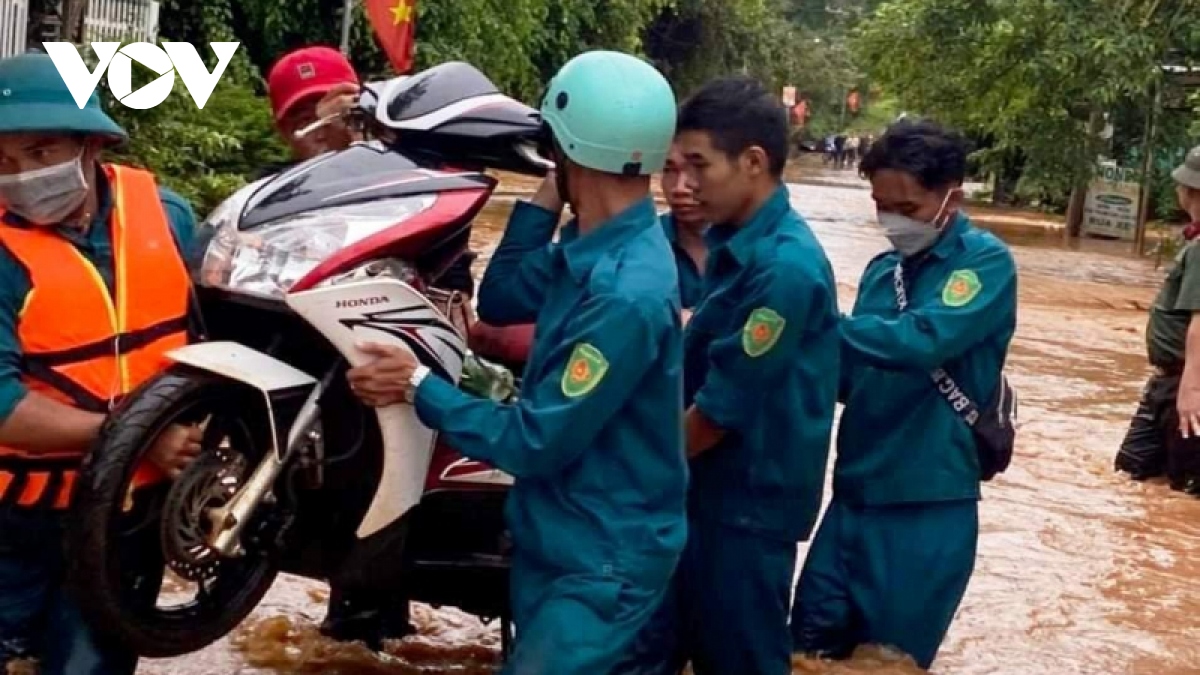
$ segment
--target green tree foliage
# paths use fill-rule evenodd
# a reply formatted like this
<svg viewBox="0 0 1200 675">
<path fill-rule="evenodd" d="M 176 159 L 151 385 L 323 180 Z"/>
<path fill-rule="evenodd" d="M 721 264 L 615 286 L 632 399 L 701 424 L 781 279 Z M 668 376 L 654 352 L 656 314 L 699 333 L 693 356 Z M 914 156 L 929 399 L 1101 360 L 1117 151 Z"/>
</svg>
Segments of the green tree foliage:
<svg viewBox="0 0 1200 675">
<path fill-rule="evenodd" d="M 789 83 L 796 57 L 805 50 L 792 33 L 792 26 L 768 0 L 680 0 L 657 17 L 647 32 L 647 54 L 654 59 L 682 93 L 687 93 L 712 77 L 737 72 L 751 74 L 763 80 L 774 88 Z"/>
<path fill-rule="evenodd" d="M 848 88 L 867 84 L 854 64 L 845 34 L 880 0 L 497 0 L 418 0 L 416 70 L 450 60 L 463 60 L 478 66 L 505 92 L 534 104 L 547 79 L 569 58 L 587 49 L 614 49 L 647 55 L 667 74 L 682 97 L 712 77 L 741 71 L 755 76 L 777 91 L 786 85 L 795 85 L 814 113 L 809 127 L 822 133 L 842 127 L 841 106 Z M 213 41 L 239 41 L 242 46 L 204 110 L 198 110 L 181 84 L 164 104 L 148 112 L 126 109 L 106 94 L 106 106 L 131 133 L 132 141 L 116 154 L 119 160 L 151 168 L 205 212 L 265 166 L 287 155 L 275 134 L 265 98 L 264 75 L 277 58 L 290 49 L 316 44 L 339 45 L 344 0 L 162 0 L 159 31 L 163 38 L 191 42 L 201 48 Z M 349 52 L 355 67 L 365 79 L 390 77 L 393 73 L 372 32 L 360 0 L 356 0 Z M 846 115 L 846 126 L 876 123 L 869 114 L 855 121 Z"/>
<path fill-rule="evenodd" d="M 545 79 L 572 56 L 588 48 L 600 47 L 639 51 L 643 27 L 667 4 L 668 0 L 613 0 L 599 3 L 587 0 L 418 0 L 416 69 L 451 60 L 463 60 L 478 66 L 505 92 L 531 101 L 541 90 Z M 316 44 L 339 45 L 344 0 L 291 0 L 285 4 L 274 0 L 165 0 L 163 11 L 163 34 L 199 43 L 222 31 L 241 42 L 251 62 L 264 74 L 281 54 L 298 47 Z M 356 0 L 349 53 L 357 69 L 365 78 L 385 77 L 393 74 L 384 53 L 379 49 L 360 1 Z"/>
<path fill-rule="evenodd" d="M 859 63 L 908 110 L 935 117 L 989 140 L 990 146 L 977 155 L 984 168 L 998 172 L 1017 155 L 1023 160 L 1022 182 L 1028 191 L 1063 194 L 1092 175 L 1095 158 L 1106 151 L 1101 115 L 1131 101 L 1146 103 L 1149 86 L 1162 80 L 1161 62 L 1180 46 L 1197 51 L 1195 23 L 1200 13 L 1200 0 L 894 0 L 884 3 L 856 32 L 854 44 Z"/>
<path fill-rule="evenodd" d="M 645 50 L 673 82 L 679 94 L 685 96 L 712 77 L 740 72 L 756 77 L 776 92 L 789 85 L 797 88 L 798 97 L 808 101 L 811 115 L 806 131 L 809 138 L 838 130 L 851 118 L 842 114 L 842 101 L 850 89 L 866 83 L 855 65 L 843 33 L 869 2 L 862 0 L 840 0 L 829 5 L 817 0 L 677 0 L 652 22 L 646 31 Z"/>
<path fill-rule="evenodd" d="M 129 133 L 130 141 L 107 152 L 109 160 L 151 169 L 161 182 L 189 199 L 199 214 L 205 214 L 267 165 L 284 159 L 286 151 L 274 129 L 269 109 L 260 93 L 261 81 L 256 70 L 244 56 L 236 57 L 202 109 L 198 108 L 183 83 L 177 78 L 172 94 L 161 104 L 149 110 L 135 110 L 122 105 L 110 92 L 106 78 L 101 80 L 99 91 L 104 109 Z M 157 75 L 137 68 L 134 72 L 134 90 L 151 80 Z M 215 66 L 216 55 L 200 48 L 210 70 Z"/>
<path fill-rule="evenodd" d="M 794 23 L 830 36 L 843 36 L 871 15 L 882 0 L 783 0 L 783 10 L 786 17 Z"/>
<path fill-rule="evenodd" d="M 662 10 L 671 5 L 671 0 L 608 0 L 602 3 L 591 0 L 558 0 L 545 2 L 547 9 L 546 19 L 535 39 L 536 47 L 534 58 L 541 79 L 548 79 L 565 62 L 582 51 L 593 49 L 611 49 L 635 53 L 641 53 L 644 29 Z"/>
<path fill-rule="evenodd" d="M 130 142 L 108 153 L 111 160 L 152 169 L 163 183 L 189 199 L 198 213 L 205 214 L 265 166 L 283 159 L 286 153 L 273 128 L 268 109 L 253 88 L 241 82 L 226 80 L 219 85 L 203 110 L 198 109 L 182 85 L 161 105 L 151 110 L 131 110 L 119 104 L 105 90 L 106 108 L 130 134 Z"/>
</svg>

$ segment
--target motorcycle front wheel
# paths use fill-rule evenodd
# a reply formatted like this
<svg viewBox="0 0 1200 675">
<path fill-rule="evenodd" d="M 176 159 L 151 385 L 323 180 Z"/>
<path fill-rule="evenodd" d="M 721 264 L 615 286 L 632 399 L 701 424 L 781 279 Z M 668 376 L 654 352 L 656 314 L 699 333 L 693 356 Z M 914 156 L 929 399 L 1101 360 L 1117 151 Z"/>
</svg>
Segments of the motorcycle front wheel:
<svg viewBox="0 0 1200 675">
<path fill-rule="evenodd" d="M 256 607 L 276 577 L 278 568 L 266 547 L 247 546 L 241 556 L 229 558 L 208 547 L 206 539 L 212 525 L 205 517 L 232 495 L 268 450 L 269 427 L 261 395 L 237 383 L 192 369 L 177 366 L 143 385 L 111 413 L 78 476 L 67 530 L 68 582 L 88 623 L 103 636 L 145 657 L 173 657 L 200 650 L 229 633 Z M 132 489 L 135 472 L 161 432 L 172 424 L 203 424 L 202 454 L 175 480 Z M 160 606 L 160 601 L 182 599 L 182 604 Z M 247 527 L 248 537 L 254 538 L 254 527 Z M 197 590 L 188 601 L 189 587 Z"/>
</svg>

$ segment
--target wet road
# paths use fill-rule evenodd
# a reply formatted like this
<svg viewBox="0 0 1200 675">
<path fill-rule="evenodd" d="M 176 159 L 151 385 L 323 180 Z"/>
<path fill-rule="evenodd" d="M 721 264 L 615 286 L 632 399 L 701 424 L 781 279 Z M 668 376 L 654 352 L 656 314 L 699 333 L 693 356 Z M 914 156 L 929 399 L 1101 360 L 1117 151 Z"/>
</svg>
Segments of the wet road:
<svg viewBox="0 0 1200 675">
<path fill-rule="evenodd" d="M 1069 251 L 1047 244 L 1047 236 L 999 232 L 1013 243 L 1021 274 L 1019 328 L 1010 359 L 1010 374 L 1022 397 L 1022 425 L 1014 467 L 984 489 L 981 539 L 976 573 L 933 672 L 949 675 L 1075 675 L 1171 675 L 1200 672 L 1200 631 L 1195 630 L 1200 603 L 1200 529 L 1200 501 L 1174 494 L 1161 485 L 1132 484 L 1111 473 L 1111 462 L 1145 375 L 1141 332 L 1146 308 L 1161 275 L 1149 264 L 1120 255 L 1120 248 L 1088 243 L 1085 251 Z M 499 641 L 495 631 L 453 611 L 419 608 L 416 619 L 422 634 L 393 649 L 400 658 L 384 660 L 315 637 L 315 625 L 323 615 L 325 590 L 318 584 L 285 578 L 235 638 L 184 659 L 144 663 L 138 673 L 192 675 L 240 672 L 384 673 L 485 673 Z M 871 224 L 874 209 L 862 184 L 844 174 L 816 176 L 820 184 L 793 185 L 793 201 L 818 233 L 836 269 L 843 309 L 850 308 L 856 281 L 867 261 L 886 244 Z M 796 673 L 919 673 L 873 649 L 849 664 L 796 663 Z M 493 248 L 507 209 L 491 208 L 475 229 L 481 270 Z"/>
</svg>

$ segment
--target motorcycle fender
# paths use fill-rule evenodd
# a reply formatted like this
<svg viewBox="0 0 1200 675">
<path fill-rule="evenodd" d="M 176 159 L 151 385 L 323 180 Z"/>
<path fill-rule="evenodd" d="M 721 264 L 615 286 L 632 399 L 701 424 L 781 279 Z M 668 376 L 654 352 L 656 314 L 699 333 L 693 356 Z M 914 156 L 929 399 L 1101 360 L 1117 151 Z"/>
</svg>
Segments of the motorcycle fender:
<svg viewBox="0 0 1200 675">
<path fill-rule="evenodd" d="M 214 341 L 189 345 L 167 352 L 166 357 L 171 361 L 215 374 L 247 385 L 261 392 L 268 412 L 272 439 L 276 453 L 281 457 L 286 448 L 280 446 L 277 420 L 271 399 L 272 392 L 302 387 L 312 387 L 319 383 L 315 378 L 269 355 L 232 341 Z"/>
<path fill-rule="evenodd" d="M 280 360 L 236 342 L 226 341 L 214 341 L 188 345 L 168 352 L 166 357 L 175 362 L 206 371 L 246 384 L 267 393 L 318 383 L 316 379 Z"/>
<path fill-rule="evenodd" d="M 357 344 L 368 342 L 399 347 L 413 354 L 437 376 L 457 384 L 466 354 L 466 341 L 449 320 L 420 292 L 398 279 L 382 278 L 350 281 L 291 294 L 287 298 L 288 304 L 334 345 L 353 367 L 360 366 L 372 360 L 358 349 Z M 383 444 L 383 466 L 376 493 L 357 530 L 358 538 L 366 538 L 393 523 L 418 504 L 422 496 L 434 448 L 435 432 L 422 424 L 411 405 L 397 404 L 375 410 L 380 427 Z"/>
</svg>

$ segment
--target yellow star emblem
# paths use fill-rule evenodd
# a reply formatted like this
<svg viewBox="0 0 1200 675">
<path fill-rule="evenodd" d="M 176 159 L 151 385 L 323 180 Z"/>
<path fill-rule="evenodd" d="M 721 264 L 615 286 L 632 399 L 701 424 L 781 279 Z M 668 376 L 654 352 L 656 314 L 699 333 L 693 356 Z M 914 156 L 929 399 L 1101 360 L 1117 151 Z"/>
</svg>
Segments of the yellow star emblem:
<svg viewBox="0 0 1200 675">
<path fill-rule="evenodd" d="M 406 0 L 398 0 L 398 4 L 390 9 L 393 19 L 393 25 L 397 26 L 409 22 L 412 14 L 412 5 Z"/>
</svg>

